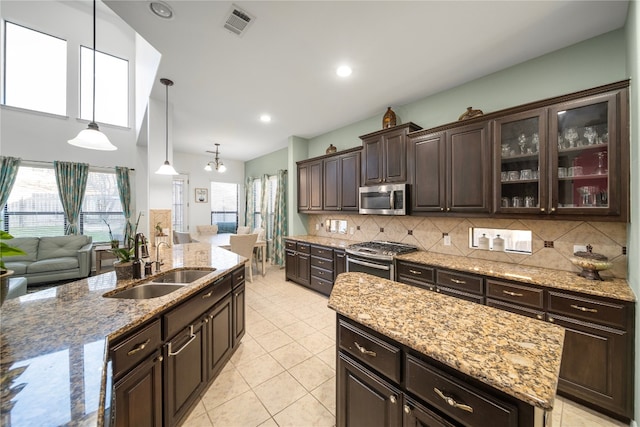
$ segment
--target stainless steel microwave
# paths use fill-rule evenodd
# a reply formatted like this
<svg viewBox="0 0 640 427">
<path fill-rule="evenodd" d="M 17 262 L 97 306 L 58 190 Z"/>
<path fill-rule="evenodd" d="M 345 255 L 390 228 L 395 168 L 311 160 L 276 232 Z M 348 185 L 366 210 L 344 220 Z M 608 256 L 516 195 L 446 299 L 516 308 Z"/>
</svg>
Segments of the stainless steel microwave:
<svg viewBox="0 0 640 427">
<path fill-rule="evenodd" d="M 407 215 L 407 193 L 408 189 L 407 184 L 390 184 L 388 185 L 382 185 L 362 187 L 359 188 L 359 214 L 390 215 Z"/>
</svg>

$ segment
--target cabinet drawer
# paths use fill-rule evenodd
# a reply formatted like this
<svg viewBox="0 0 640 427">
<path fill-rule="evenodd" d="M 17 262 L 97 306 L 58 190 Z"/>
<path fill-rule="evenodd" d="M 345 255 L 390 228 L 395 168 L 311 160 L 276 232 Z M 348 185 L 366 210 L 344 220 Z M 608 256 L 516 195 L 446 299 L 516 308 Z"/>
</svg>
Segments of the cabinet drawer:
<svg viewBox="0 0 640 427">
<path fill-rule="evenodd" d="M 322 258 L 317 257 L 312 255 L 311 258 L 311 265 L 313 266 L 320 267 L 320 268 L 333 271 L 333 260 Z"/>
<path fill-rule="evenodd" d="M 306 243 L 302 243 L 298 242 L 296 246 L 298 252 L 309 254 L 310 252 L 310 245 Z"/>
<path fill-rule="evenodd" d="M 310 249 L 312 257 L 313 256 L 315 256 L 323 258 L 332 259 L 333 257 L 333 250 L 329 248 L 318 246 L 316 246 L 312 245 Z"/>
<path fill-rule="evenodd" d="M 323 279 L 316 276 L 311 276 L 309 287 L 327 296 L 331 294 L 333 283 L 332 281 Z"/>
<path fill-rule="evenodd" d="M 110 356 L 113 366 L 113 374 L 114 378 L 127 371 L 143 360 L 157 349 L 162 342 L 161 333 L 160 320 L 156 320 L 150 324 L 132 335 L 120 342 L 110 348 Z"/>
<path fill-rule="evenodd" d="M 544 311 L 528 308 L 493 299 L 487 298 L 486 305 L 503 310 L 529 317 L 534 318 L 538 320 L 545 320 L 545 315 Z"/>
<path fill-rule="evenodd" d="M 289 240 L 285 240 L 285 249 L 287 250 L 296 251 L 296 242 L 294 241 Z"/>
<path fill-rule="evenodd" d="M 398 277 L 399 276 L 421 282 L 434 283 L 435 270 L 434 268 L 421 265 L 408 263 L 401 261 L 400 260 L 397 264 Z"/>
<path fill-rule="evenodd" d="M 462 299 L 479 304 L 484 304 L 484 296 L 476 295 L 450 288 L 438 286 L 436 292 L 446 295 Z"/>
<path fill-rule="evenodd" d="M 321 268 L 312 265 L 311 270 L 311 276 L 314 277 L 320 278 L 330 282 L 334 281 L 333 280 L 333 272 L 331 271 L 325 270 Z"/>
<path fill-rule="evenodd" d="M 449 271 L 438 270 L 436 275 L 437 277 L 437 284 L 456 289 L 481 295 L 484 293 L 483 284 L 483 278 Z"/>
<path fill-rule="evenodd" d="M 165 340 L 172 337 L 202 315 L 232 290 L 232 275 L 229 274 L 220 278 L 188 300 L 169 312 L 163 316 L 164 336 Z"/>
<path fill-rule="evenodd" d="M 487 392 L 478 389 L 408 354 L 406 360 L 406 389 L 413 394 L 439 410 L 465 425 L 487 425 L 489 419 L 491 427 L 516 427 L 518 420 L 518 412 L 517 407 L 501 400 Z"/>
<path fill-rule="evenodd" d="M 340 348 L 346 351 L 372 368 L 395 382 L 400 383 L 401 377 L 400 371 L 401 365 L 401 350 L 347 322 L 340 320 L 338 334 L 338 340 Z"/>
<path fill-rule="evenodd" d="M 549 291 L 548 312 L 566 315 L 570 317 L 601 324 L 609 325 L 624 329 L 628 328 L 627 322 L 628 308 L 623 304 L 619 304 L 571 295 L 558 292 Z"/>
<path fill-rule="evenodd" d="M 487 282 L 487 297 L 490 297 L 501 300 L 540 309 L 543 309 L 544 305 L 544 292 L 542 289 L 534 288 L 488 279 Z"/>
<path fill-rule="evenodd" d="M 233 281 L 233 286 L 234 288 L 239 285 L 245 281 L 245 268 L 246 267 L 242 266 L 243 267 L 238 269 L 232 273 Z"/>
</svg>

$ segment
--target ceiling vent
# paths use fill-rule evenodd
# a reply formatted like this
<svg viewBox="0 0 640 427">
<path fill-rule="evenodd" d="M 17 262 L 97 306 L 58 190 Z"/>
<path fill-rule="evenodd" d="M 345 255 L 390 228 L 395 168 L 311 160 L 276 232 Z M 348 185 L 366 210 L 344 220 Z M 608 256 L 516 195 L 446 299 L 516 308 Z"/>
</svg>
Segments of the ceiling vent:
<svg viewBox="0 0 640 427">
<path fill-rule="evenodd" d="M 255 17 L 244 10 L 235 5 L 232 5 L 225 22 L 224 27 L 231 32 L 241 37 L 250 25 L 255 19 Z"/>
</svg>

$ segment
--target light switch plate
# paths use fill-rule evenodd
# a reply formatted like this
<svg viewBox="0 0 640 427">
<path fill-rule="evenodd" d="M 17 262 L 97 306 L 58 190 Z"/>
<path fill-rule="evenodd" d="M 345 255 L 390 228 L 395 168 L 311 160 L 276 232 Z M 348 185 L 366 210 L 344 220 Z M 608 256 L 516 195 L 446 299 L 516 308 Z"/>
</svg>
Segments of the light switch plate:
<svg viewBox="0 0 640 427">
<path fill-rule="evenodd" d="M 574 245 L 573 248 L 573 252 L 586 252 L 586 245 Z"/>
<path fill-rule="evenodd" d="M 451 236 L 447 235 L 445 235 L 444 238 L 444 245 L 447 246 L 451 246 Z"/>
</svg>

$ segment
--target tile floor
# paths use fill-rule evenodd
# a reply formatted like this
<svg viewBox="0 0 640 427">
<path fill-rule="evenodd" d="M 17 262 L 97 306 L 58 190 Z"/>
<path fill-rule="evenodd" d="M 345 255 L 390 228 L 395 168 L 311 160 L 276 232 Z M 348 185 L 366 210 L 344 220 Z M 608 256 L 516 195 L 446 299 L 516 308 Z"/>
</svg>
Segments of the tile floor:
<svg viewBox="0 0 640 427">
<path fill-rule="evenodd" d="M 285 270 L 270 266 L 265 277 L 255 273 L 253 283 L 246 283 L 246 333 L 239 348 L 214 382 L 203 394 L 183 425 L 187 427 L 254 427 L 259 426 L 330 427 L 335 425 L 335 312 L 327 308 L 327 297 L 285 280 Z M 625 425 L 565 399 L 557 398 L 553 418 L 553 427 L 616 427 Z"/>
</svg>

